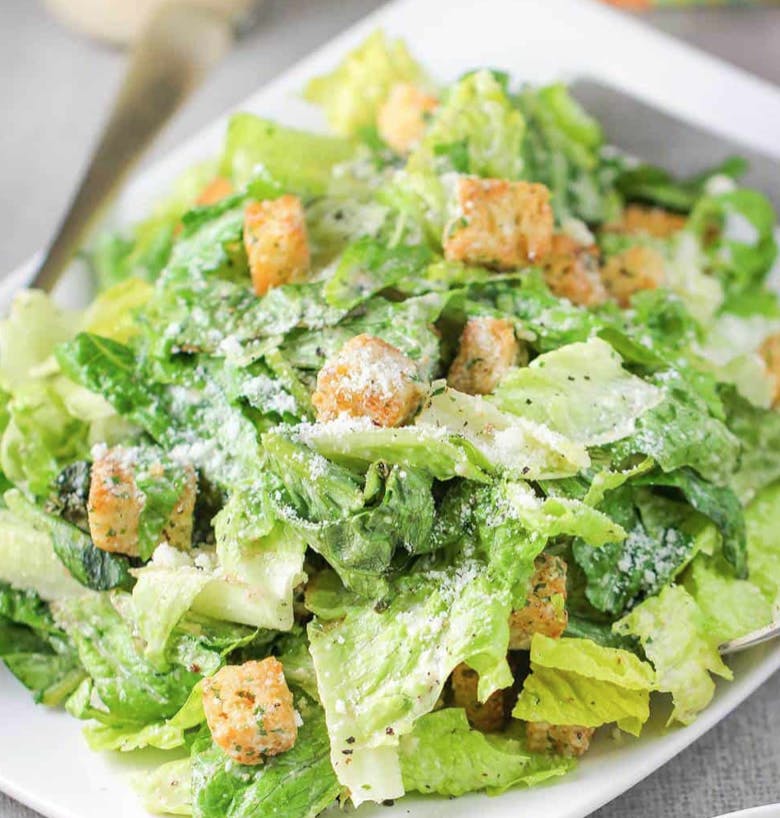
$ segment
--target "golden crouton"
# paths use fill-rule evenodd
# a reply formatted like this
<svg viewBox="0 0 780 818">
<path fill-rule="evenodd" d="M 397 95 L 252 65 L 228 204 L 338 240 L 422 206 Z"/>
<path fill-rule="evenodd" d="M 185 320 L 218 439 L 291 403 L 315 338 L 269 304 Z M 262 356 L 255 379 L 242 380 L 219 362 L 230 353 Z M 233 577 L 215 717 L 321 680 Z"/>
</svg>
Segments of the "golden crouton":
<svg viewBox="0 0 780 818">
<path fill-rule="evenodd" d="M 234 193 L 234 188 L 231 182 L 227 179 L 223 177 L 216 177 L 202 189 L 196 201 L 197 205 L 202 206 L 214 204 L 231 195 Z"/>
<path fill-rule="evenodd" d="M 426 125 L 426 116 L 438 106 L 438 100 L 412 84 L 406 83 L 398 83 L 392 87 L 387 99 L 379 110 L 377 118 L 377 128 L 380 136 L 395 152 L 402 154 L 409 152 L 422 138 Z"/>
<path fill-rule="evenodd" d="M 88 514 L 90 533 L 95 546 L 101 550 L 139 557 L 139 522 L 145 499 L 136 482 L 133 450 L 115 446 L 93 462 L 88 503 Z M 181 550 L 188 549 L 191 544 L 196 487 L 195 471 L 187 465 L 185 486 L 179 499 L 161 533 L 161 539 Z"/>
<path fill-rule="evenodd" d="M 655 207 L 646 207 L 635 205 L 630 205 L 623 210 L 619 220 L 606 226 L 605 230 L 632 235 L 642 235 L 660 238 L 668 238 L 683 229 L 686 223 L 686 217 Z"/>
<path fill-rule="evenodd" d="M 543 753 L 551 752 L 556 754 L 570 757 L 583 755 L 589 747 L 595 728 L 572 725 L 556 726 L 543 722 L 527 722 L 526 727 L 527 748 L 532 752 Z"/>
<path fill-rule="evenodd" d="M 596 306 L 605 302 L 608 297 L 599 274 L 598 257 L 598 249 L 594 246 L 581 246 L 566 234 L 560 233 L 553 236 L 550 254 L 543 260 L 544 278 L 552 293 L 558 297 L 567 299 L 573 303 L 585 307 Z"/>
<path fill-rule="evenodd" d="M 294 709 L 292 695 L 285 681 L 282 664 L 273 656 L 260 661 L 248 661 L 241 665 L 226 666 L 203 682 L 203 706 L 208 726 L 215 743 L 239 764 L 256 765 L 263 763 L 265 756 L 277 755 L 291 749 L 296 741 L 299 718 Z"/>
<path fill-rule="evenodd" d="M 489 317 L 471 318 L 466 324 L 460 337 L 458 352 L 449 369 L 447 381 L 452 388 L 473 395 L 484 395 L 492 392 L 508 369 L 518 361 L 520 346 L 516 338 L 513 325 L 509 320 Z"/>
<path fill-rule="evenodd" d="M 444 252 L 447 260 L 486 266 L 502 270 L 516 268 L 545 257 L 550 251 L 553 228 L 553 214 L 549 202 L 549 190 L 542 184 L 470 177 L 459 177 L 457 184 L 457 213 L 444 230 Z"/>
<path fill-rule="evenodd" d="M 285 195 L 275 200 L 256 201 L 246 204 L 243 236 L 254 290 L 257 295 L 264 295 L 269 289 L 284 284 L 300 281 L 308 271 L 310 263 L 310 253 L 302 203 L 297 196 Z"/>
<path fill-rule="evenodd" d="M 770 336 L 765 339 L 760 348 L 759 352 L 765 363 L 769 374 L 774 378 L 773 405 L 775 407 L 780 406 L 780 333 Z"/>
<path fill-rule="evenodd" d="M 452 702 L 453 706 L 465 709 L 467 718 L 472 727 L 482 732 L 494 732 L 500 730 L 505 724 L 508 708 L 506 698 L 510 690 L 497 690 L 484 702 L 479 702 L 477 693 L 479 677 L 478 673 L 462 662 L 453 671 L 451 676 Z"/>
<path fill-rule="evenodd" d="M 348 341 L 336 355 L 323 366 L 318 375 L 316 390 L 311 398 L 319 421 L 333 420 L 344 414 L 354 417 L 367 417 L 377 426 L 392 427 L 401 425 L 411 417 L 419 407 L 425 392 L 414 362 L 393 346 L 378 338 L 362 333 Z"/>
<path fill-rule="evenodd" d="M 565 608 L 567 567 L 565 561 L 559 557 L 543 553 L 536 558 L 534 565 L 535 569 L 530 581 L 526 604 L 523 608 L 513 611 L 510 616 L 510 649 L 529 649 L 533 634 L 539 633 L 552 638 L 558 638 L 563 634 L 568 623 L 568 614 Z"/>
<path fill-rule="evenodd" d="M 601 278 L 608 293 L 622 307 L 629 307 L 631 296 L 640 291 L 655 289 L 662 285 L 665 277 L 663 256 L 654 248 L 641 245 L 636 245 L 608 258 L 601 270 Z"/>
</svg>

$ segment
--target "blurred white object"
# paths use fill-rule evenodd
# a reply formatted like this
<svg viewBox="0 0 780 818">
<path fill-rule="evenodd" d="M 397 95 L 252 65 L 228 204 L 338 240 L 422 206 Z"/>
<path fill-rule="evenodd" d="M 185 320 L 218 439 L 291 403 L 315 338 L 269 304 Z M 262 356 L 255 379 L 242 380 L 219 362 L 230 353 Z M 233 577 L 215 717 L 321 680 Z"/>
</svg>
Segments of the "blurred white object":
<svg viewBox="0 0 780 818">
<path fill-rule="evenodd" d="M 125 45 L 133 41 L 154 9 L 166 0 L 45 0 L 47 7 L 61 20 L 73 28 L 87 35 L 110 42 L 116 45 Z M 256 4 L 256 0 L 190 0 L 205 6 L 223 11 L 238 21 L 243 19 Z"/>
</svg>

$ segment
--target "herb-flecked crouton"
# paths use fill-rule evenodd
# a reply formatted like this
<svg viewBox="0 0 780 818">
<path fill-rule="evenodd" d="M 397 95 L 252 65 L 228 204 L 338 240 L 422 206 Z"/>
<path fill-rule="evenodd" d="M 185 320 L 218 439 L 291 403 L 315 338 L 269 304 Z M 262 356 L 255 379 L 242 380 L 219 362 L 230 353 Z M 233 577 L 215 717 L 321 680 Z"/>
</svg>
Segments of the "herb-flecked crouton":
<svg viewBox="0 0 780 818">
<path fill-rule="evenodd" d="M 273 656 L 260 661 L 248 661 L 241 665 L 229 665 L 222 668 L 213 676 L 203 681 L 203 705 L 207 723 L 215 743 L 237 762 L 248 765 L 262 764 L 266 756 L 278 755 L 292 748 L 296 740 L 299 719 L 293 705 L 293 698 L 285 679 L 282 664 Z"/>
<path fill-rule="evenodd" d="M 425 393 L 415 363 L 396 348 L 381 339 L 362 333 L 348 341 L 336 355 L 325 364 L 318 374 L 316 388 L 312 400 L 319 421 L 331 421 L 342 415 L 369 418 L 376 426 L 393 427 L 401 425 L 417 411 Z"/>
<path fill-rule="evenodd" d="M 553 229 L 553 215 L 549 200 L 549 190 L 542 184 L 462 176 L 456 182 L 457 209 L 454 217 L 445 228 L 443 245 L 447 260 L 485 266 L 501 270 L 517 268 L 544 258 L 550 251 Z"/>
</svg>

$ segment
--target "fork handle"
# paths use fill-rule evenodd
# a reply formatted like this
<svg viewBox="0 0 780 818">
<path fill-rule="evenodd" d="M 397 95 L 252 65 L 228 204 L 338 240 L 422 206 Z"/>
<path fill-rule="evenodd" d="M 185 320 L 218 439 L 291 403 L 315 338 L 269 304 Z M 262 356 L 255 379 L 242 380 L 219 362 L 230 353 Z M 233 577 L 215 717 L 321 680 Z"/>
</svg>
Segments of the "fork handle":
<svg viewBox="0 0 780 818">
<path fill-rule="evenodd" d="M 128 173 L 163 126 L 216 62 L 227 52 L 232 40 L 232 27 L 226 16 L 199 5 L 184 3 L 165 3 L 152 17 L 132 50 L 123 83 L 88 166 L 53 240 L 30 286 L 49 292 L 82 244 L 85 237 L 123 183 Z"/>
</svg>

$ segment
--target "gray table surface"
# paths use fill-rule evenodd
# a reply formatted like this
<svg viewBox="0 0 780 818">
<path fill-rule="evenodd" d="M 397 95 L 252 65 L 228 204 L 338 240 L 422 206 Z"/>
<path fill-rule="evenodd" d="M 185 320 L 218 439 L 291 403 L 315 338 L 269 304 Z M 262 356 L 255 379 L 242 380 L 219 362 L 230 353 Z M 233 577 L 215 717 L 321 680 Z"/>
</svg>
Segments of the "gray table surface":
<svg viewBox="0 0 780 818">
<path fill-rule="evenodd" d="M 44 244 L 66 202 L 75 177 L 121 75 L 122 55 L 72 35 L 47 16 L 39 2 L 32 0 L 0 0 L 0 108 L 3 112 L 0 134 L 0 234 L 0 271 L 7 272 Z M 780 800 L 780 677 L 776 676 L 710 733 L 665 767 L 595 814 L 599 818 L 703 818 Z M 184 138 L 357 19 L 382 4 L 377 0 L 271 0 L 262 25 L 245 38 L 158 142 L 149 159 L 164 154 Z M 648 22 L 780 85 L 780 7 L 742 10 L 659 11 L 646 15 Z M 36 818 L 34 813 L 0 794 L 0 818 Z"/>
</svg>

